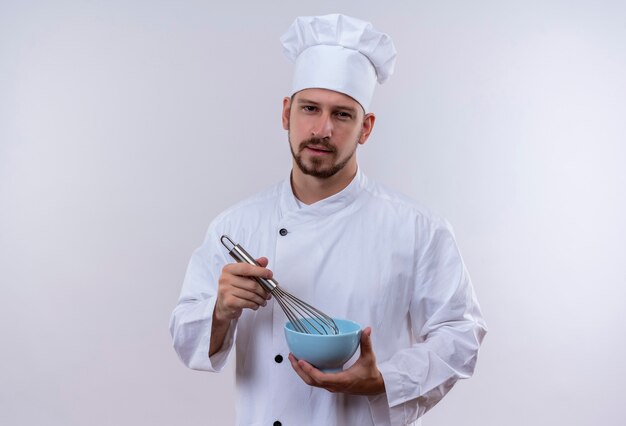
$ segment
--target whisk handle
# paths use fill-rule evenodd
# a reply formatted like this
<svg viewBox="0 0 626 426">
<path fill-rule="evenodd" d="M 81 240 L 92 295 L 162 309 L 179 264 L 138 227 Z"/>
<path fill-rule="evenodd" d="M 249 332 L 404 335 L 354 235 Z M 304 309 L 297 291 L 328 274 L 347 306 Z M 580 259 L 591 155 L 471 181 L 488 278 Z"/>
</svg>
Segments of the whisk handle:
<svg viewBox="0 0 626 426">
<path fill-rule="evenodd" d="M 220 240 L 222 243 L 229 251 L 230 256 L 234 258 L 237 262 L 260 266 L 258 262 L 244 249 L 239 244 L 235 244 L 227 235 L 223 235 Z M 267 279 L 259 277 L 253 277 L 266 291 L 272 292 L 278 285 L 278 283 L 272 279 Z"/>
</svg>

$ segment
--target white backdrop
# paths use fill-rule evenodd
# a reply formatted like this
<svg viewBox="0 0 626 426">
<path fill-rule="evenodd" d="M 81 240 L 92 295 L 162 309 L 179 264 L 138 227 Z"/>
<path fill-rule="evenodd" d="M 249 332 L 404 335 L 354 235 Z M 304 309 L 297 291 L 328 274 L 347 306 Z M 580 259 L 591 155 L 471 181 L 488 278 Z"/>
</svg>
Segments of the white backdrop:
<svg viewBox="0 0 626 426">
<path fill-rule="evenodd" d="M 395 76 L 377 91 L 372 107 L 378 118 L 374 135 L 358 152 L 362 168 L 372 177 L 425 202 L 452 222 L 490 329 L 473 379 L 461 383 L 424 418 L 424 425 L 623 425 L 626 346 L 625 300 L 626 134 L 626 6 L 621 1 L 448 1 L 385 5 L 378 1 L 257 2 L 159 1 L 0 1 L 0 425 L 218 425 L 234 423 L 233 370 L 217 375 L 185 370 L 172 349 L 167 326 L 191 252 L 200 244 L 209 221 L 222 209 L 286 176 L 291 163 L 285 135 L 280 125 L 280 104 L 290 85 L 291 65 L 283 58 L 278 38 L 297 15 L 341 12 L 369 20 L 394 38 L 399 54 Z"/>
</svg>

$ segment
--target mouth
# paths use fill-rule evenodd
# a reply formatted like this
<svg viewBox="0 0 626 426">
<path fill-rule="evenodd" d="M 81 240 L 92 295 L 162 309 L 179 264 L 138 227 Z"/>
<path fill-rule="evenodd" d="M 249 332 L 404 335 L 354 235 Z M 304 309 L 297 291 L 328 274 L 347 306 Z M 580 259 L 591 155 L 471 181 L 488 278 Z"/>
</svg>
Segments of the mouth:
<svg viewBox="0 0 626 426">
<path fill-rule="evenodd" d="M 313 146 L 309 145 L 304 148 L 309 151 L 311 153 L 317 155 L 323 155 L 332 153 L 332 151 L 328 149 L 318 146 Z"/>
</svg>

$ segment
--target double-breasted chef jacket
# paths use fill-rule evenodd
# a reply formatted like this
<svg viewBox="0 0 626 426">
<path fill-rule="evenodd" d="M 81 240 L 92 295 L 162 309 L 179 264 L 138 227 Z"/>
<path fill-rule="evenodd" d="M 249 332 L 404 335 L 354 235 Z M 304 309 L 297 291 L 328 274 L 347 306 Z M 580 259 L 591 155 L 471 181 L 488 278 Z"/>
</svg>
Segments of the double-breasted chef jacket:
<svg viewBox="0 0 626 426">
<path fill-rule="evenodd" d="M 307 425 L 344 426 L 420 424 L 417 419 L 441 399 L 457 380 L 473 375 L 479 346 L 486 329 L 472 286 L 449 224 L 420 204 L 369 179 L 359 169 L 351 183 L 339 193 L 310 205 L 302 205 L 294 196 L 289 178 L 223 212 L 211 223 L 203 243 L 194 253 L 190 261 L 179 300 L 172 314 L 170 328 L 175 349 L 184 363 L 193 369 L 217 372 L 222 370 L 231 351 L 236 349 L 237 422 L 241 425 Z M 305 384 L 293 370 L 287 358 L 289 352 L 284 335 L 285 315 L 273 298 L 256 312 L 245 308 L 239 320 L 233 320 L 224 344 L 218 353 L 208 357 L 213 312 L 222 268 L 233 261 L 219 240 L 225 233 L 255 257 L 267 257 L 275 278 L 285 290 L 336 318 L 344 318 L 372 328 L 372 344 L 387 392 L 376 396 L 359 396 L 334 393 Z M 359 350 L 345 367 L 347 368 L 358 358 Z"/>
</svg>

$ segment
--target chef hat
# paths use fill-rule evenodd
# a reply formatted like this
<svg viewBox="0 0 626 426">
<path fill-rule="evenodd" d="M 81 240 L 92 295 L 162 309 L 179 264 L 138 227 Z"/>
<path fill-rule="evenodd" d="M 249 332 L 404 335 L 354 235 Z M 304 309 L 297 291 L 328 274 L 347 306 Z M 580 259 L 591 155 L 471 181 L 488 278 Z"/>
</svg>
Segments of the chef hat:
<svg viewBox="0 0 626 426">
<path fill-rule="evenodd" d="M 377 80 L 381 85 L 390 77 L 394 69 L 396 50 L 390 37 L 386 34 L 375 30 L 370 23 L 341 14 L 331 14 L 323 16 L 298 17 L 282 37 L 283 50 L 288 59 L 295 63 L 292 94 L 307 88 L 325 88 L 346 94 L 355 99 L 367 112 Z"/>
</svg>

